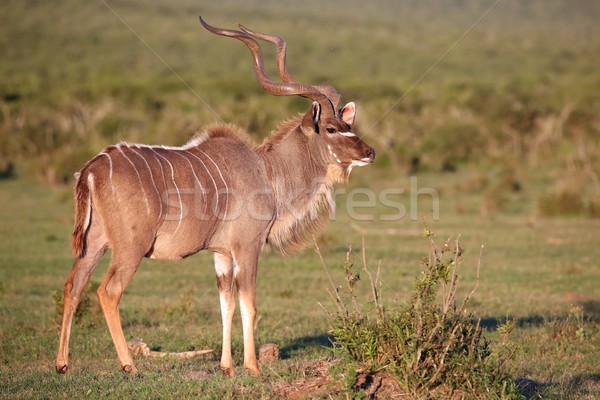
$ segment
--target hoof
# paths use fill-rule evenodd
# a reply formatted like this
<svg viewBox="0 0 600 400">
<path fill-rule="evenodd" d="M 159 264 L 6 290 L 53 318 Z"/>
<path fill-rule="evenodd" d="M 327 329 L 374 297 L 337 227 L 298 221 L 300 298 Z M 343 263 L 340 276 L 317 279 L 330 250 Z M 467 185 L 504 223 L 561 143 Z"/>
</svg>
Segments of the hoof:
<svg viewBox="0 0 600 400">
<path fill-rule="evenodd" d="M 126 365 L 122 367 L 122 370 L 125 372 L 134 374 L 138 372 L 137 368 L 135 366 L 131 365 Z"/>
<path fill-rule="evenodd" d="M 260 370 L 256 367 L 245 367 L 246 370 L 252 375 L 257 376 L 261 376 L 262 374 Z"/>
<path fill-rule="evenodd" d="M 223 374 L 228 377 L 233 377 L 235 376 L 235 372 L 233 368 L 227 367 L 223 367 L 221 366 L 220 368 Z"/>
<path fill-rule="evenodd" d="M 61 366 L 59 365 L 56 366 L 56 372 L 59 374 L 68 374 L 69 372 L 69 368 L 67 364 Z"/>
</svg>

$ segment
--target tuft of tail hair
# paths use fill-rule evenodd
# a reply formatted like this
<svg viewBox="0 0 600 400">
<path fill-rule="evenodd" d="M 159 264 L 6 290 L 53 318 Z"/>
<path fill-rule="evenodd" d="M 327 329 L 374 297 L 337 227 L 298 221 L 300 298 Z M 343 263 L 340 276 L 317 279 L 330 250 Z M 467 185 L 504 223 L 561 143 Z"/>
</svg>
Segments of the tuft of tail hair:
<svg viewBox="0 0 600 400">
<path fill-rule="evenodd" d="M 72 251 L 77 258 L 83 257 L 85 253 L 85 234 L 88 227 L 91 215 L 91 202 L 89 186 L 87 180 L 87 174 L 80 173 L 76 174 L 77 182 L 74 190 L 75 210 L 75 215 L 74 228 L 71 239 Z"/>
</svg>

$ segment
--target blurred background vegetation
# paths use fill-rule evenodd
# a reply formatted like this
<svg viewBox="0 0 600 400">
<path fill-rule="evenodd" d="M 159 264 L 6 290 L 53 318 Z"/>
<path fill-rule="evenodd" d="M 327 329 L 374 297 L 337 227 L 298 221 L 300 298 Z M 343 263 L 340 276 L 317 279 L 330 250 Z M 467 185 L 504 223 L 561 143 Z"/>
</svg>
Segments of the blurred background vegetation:
<svg viewBox="0 0 600 400">
<path fill-rule="evenodd" d="M 260 140 L 282 120 L 308 108 L 307 100 L 299 98 L 277 98 L 267 95 L 254 81 L 249 53 L 240 42 L 213 36 L 201 28 L 196 16 L 201 13 L 211 24 L 233 28 L 238 21 L 257 30 L 281 34 L 289 44 L 288 64 L 295 77 L 308 83 L 326 83 L 336 86 L 346 101 L 355 100 L 359 106 L 358 129 L 379 152 L 376 168 L 395 174 L 476 169 L 457 182 L 457 190 L 482 192 L 482 213 L 504 208 L 505 197 L 524 188 L 536 188 L 532 207 L 542 215 L 574 214 L 589 217 L 600 217 L 600 69 L 600 4 L 596 1 L 537 0 L 527 1 L 402 1 L 380 0 L 368 2 L 278 1 L 221 0 L 217 3 L 180 0 L 169 2 L 115 1 L 5 1 L 0 7 L 0 177 L 31 177 L 48 184 L 71 183 L 73 172 L 103 147 L 118 140 L 171 145 L 182 145 L 197 130 L 218 121 L 238 124 Z M 269 73 L 275 76 L 273 49 L 264 45 Z M 491 11 L 460 39 L 490 7 Z"/>
<path fill-rule="evenodd" d="M 0 386 L 10 398 L 80 397 L 147 398 L 170 392 L 175 397 L 253 398 L 273 397 L 269 382 L 277 384 L 307 375 L 302 363 L 328 354 L 330 322 L 316 302 L 328 301 L 328 281 L 312 251 L 285 259 L 273 254 L 264 254 L 257 284 L 260 319 L 256 343 L 279 343 L 285 360 L 265 371 L 267 380 L 221 380 L 217 359 L 184 362 L 135 360 L 146 375 L 130 380 L 114 373 L 116 360 L 108 331 L 103 328 L 94 291 L 107 268 L 109 257 L 104 257 L 91 280 L 88 308 L 73 336 L 74 374 L 67 381 L 52 373 L 58 335 L 54 307 L 71 262 L 70 243 L 73 173 L 102 148 L 119 140 L 181 146 L 198 130 L 216 122 L 236 123 L 261 142 L 280 122 L 308 109 L 307 99 L 274 97 L 265 93 L 254 80 L 250 55 L 242 43 L 210 34 L 198 23 L 198 13 L 213 25 L 234 28 L 238 21 L 256 30 L 281 34 L 287 41 L 289 71 L 302 82 L 335 85 L 346 100 L 358 103 L 357 131 L 379 152 L 375 165 L 354 170 L 345 194 L 365 186 L 377 193 L 390 188 L 410 188 L 417 175 L 419 188 L 435 188 L 440 198 L 440 221 L 431 221 L 432 202 L 426 192 L 403 221 L 390 221 L 393 209 L 379 202 L 373 210 L 353 210 L 362 218 L 353 218 L 344 194 L 337 197 L 339 213 L 318 241 L 335 281 L 344 282 L 342 265 L 348 244 L 357 248 L 364 237 L 370 265 L 381 259 L 382 299 L 391 306 L 408 297 L 426 247 L 421 236 L 425 225 L 442 239 L 460 234 L 466 253 L 466 268 L 460 271 L 462 292 L 473 287 L 477 279 L 474 268 L 480 244 L 485 243 L 481 284 L 471 306 L 496 346 L 503 346 L 505 322 L 515 321 L 513 338 L 522 349 L 515 355 L 513 376 L 531 379 L 533 398 L 598 398 L 600 354 L 600 246 L 600 111 L 600 3 L 596 0 L 452 0 L 294 1 L 222 0 L 218 2 L 117 0 L 81 1 L 4 0 L 0 5 L 0 356 Z M 179 263 L 146 261 L 129 288 L 121 308 L 126 333 L 168 350 L 221 349 L 218 298 L 210 254 L 202 253 Z M 184 381 L 193 368 L 210 371 L 215 379 Z M 242 359 L 241 330 L 238 318 L 233 342 L 236 362 Z M 274 48 L 264 45 L 268 73 L 276 77 Z M 392 198 L 409 208 L 408 192 Z M 360 298 L 367 302 L 370 291 L 367 284 Z"/>
</svg>

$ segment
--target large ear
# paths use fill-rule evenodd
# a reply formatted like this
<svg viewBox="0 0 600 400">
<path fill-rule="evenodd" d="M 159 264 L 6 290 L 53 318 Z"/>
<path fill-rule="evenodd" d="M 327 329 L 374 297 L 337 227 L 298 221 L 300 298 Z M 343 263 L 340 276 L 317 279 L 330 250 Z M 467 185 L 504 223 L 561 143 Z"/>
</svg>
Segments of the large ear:
<svg viewBox="0 0 600 400">
<path fill-rule="evenodd" d="M 301 127 L 302 131 L 307 135 L 310 135 L 315 133 L 319 134 L 319 123 L 321 112 L 321 107 L 318 102 L 314 101 L 312 105 L 310 111 L 306 112 L 302 120 Z"/>
<path fill-rule="evenodd" d="M 314 101 L 311 109 L 312 119 L 315 131 L 318 135 L 319 131 L 319 121 L 321 113 L 321 107 L 319 103 L 315 101 Z"/>
<path fill-rule="evenodd" d="M 339 112 L 339 117 L 351 127 L 353 126 L 355 118 L 356 110 L 355 103 L 353 102 L 348 102 Z"/>
</svg>

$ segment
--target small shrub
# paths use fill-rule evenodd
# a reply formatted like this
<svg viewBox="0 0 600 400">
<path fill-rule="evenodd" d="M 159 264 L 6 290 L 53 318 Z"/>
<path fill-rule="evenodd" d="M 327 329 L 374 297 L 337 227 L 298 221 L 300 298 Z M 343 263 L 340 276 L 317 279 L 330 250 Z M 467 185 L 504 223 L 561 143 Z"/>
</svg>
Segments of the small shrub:
<svg viewBox="0 0 600 400">
<path fill-rule="evenodd" d="M 338 311 L 330 313 L 334 323 L 331 333 L 334 337 L 334 349 L 350 369 L 357 367 L 362 371 L 374 374 L 384 370 L 393 375 L 404 389 L 414 397 L 431 397 L 452 398 L 456 395 L 462 398 L 488 399 L 493 398 L 521 398 L 515 382 L 509 377 L 507 365 L 515 350 L 507 343 L 503 344 L 498 351 L 492 351 L 490 344 L 484 336 L 478 320 L 473 315 L 466 312 L 465 308 L 475 289 L 457 306 L 455 298 L 458 279 L 457 268 L 461 261 L 462 253 L 458 240 L 452 245 L 448 240 L 440 250 L 430 237 L 430 253 L 423 261 L 423 270 L 414 282 L 412 297 L 396 309 L 387 309 L 380 303 L 378 291 L 380 284 L 378 269 L 374 279 L 366 264 L 363 245 L 363 270 L 370 278 L 373 303 L 370 307 L 363 307 L 358 304 L 355 290 L 359 277 L 348 257 L 345 265 L 346 287 L 344 293 L 351 300 L 345 301 L 342 297 L 342 289 L 333 285 L 330 293 Z M 511 330 L 511 322 L 506 322 L 503 337 L 505 342 Z"/>
</svg>

